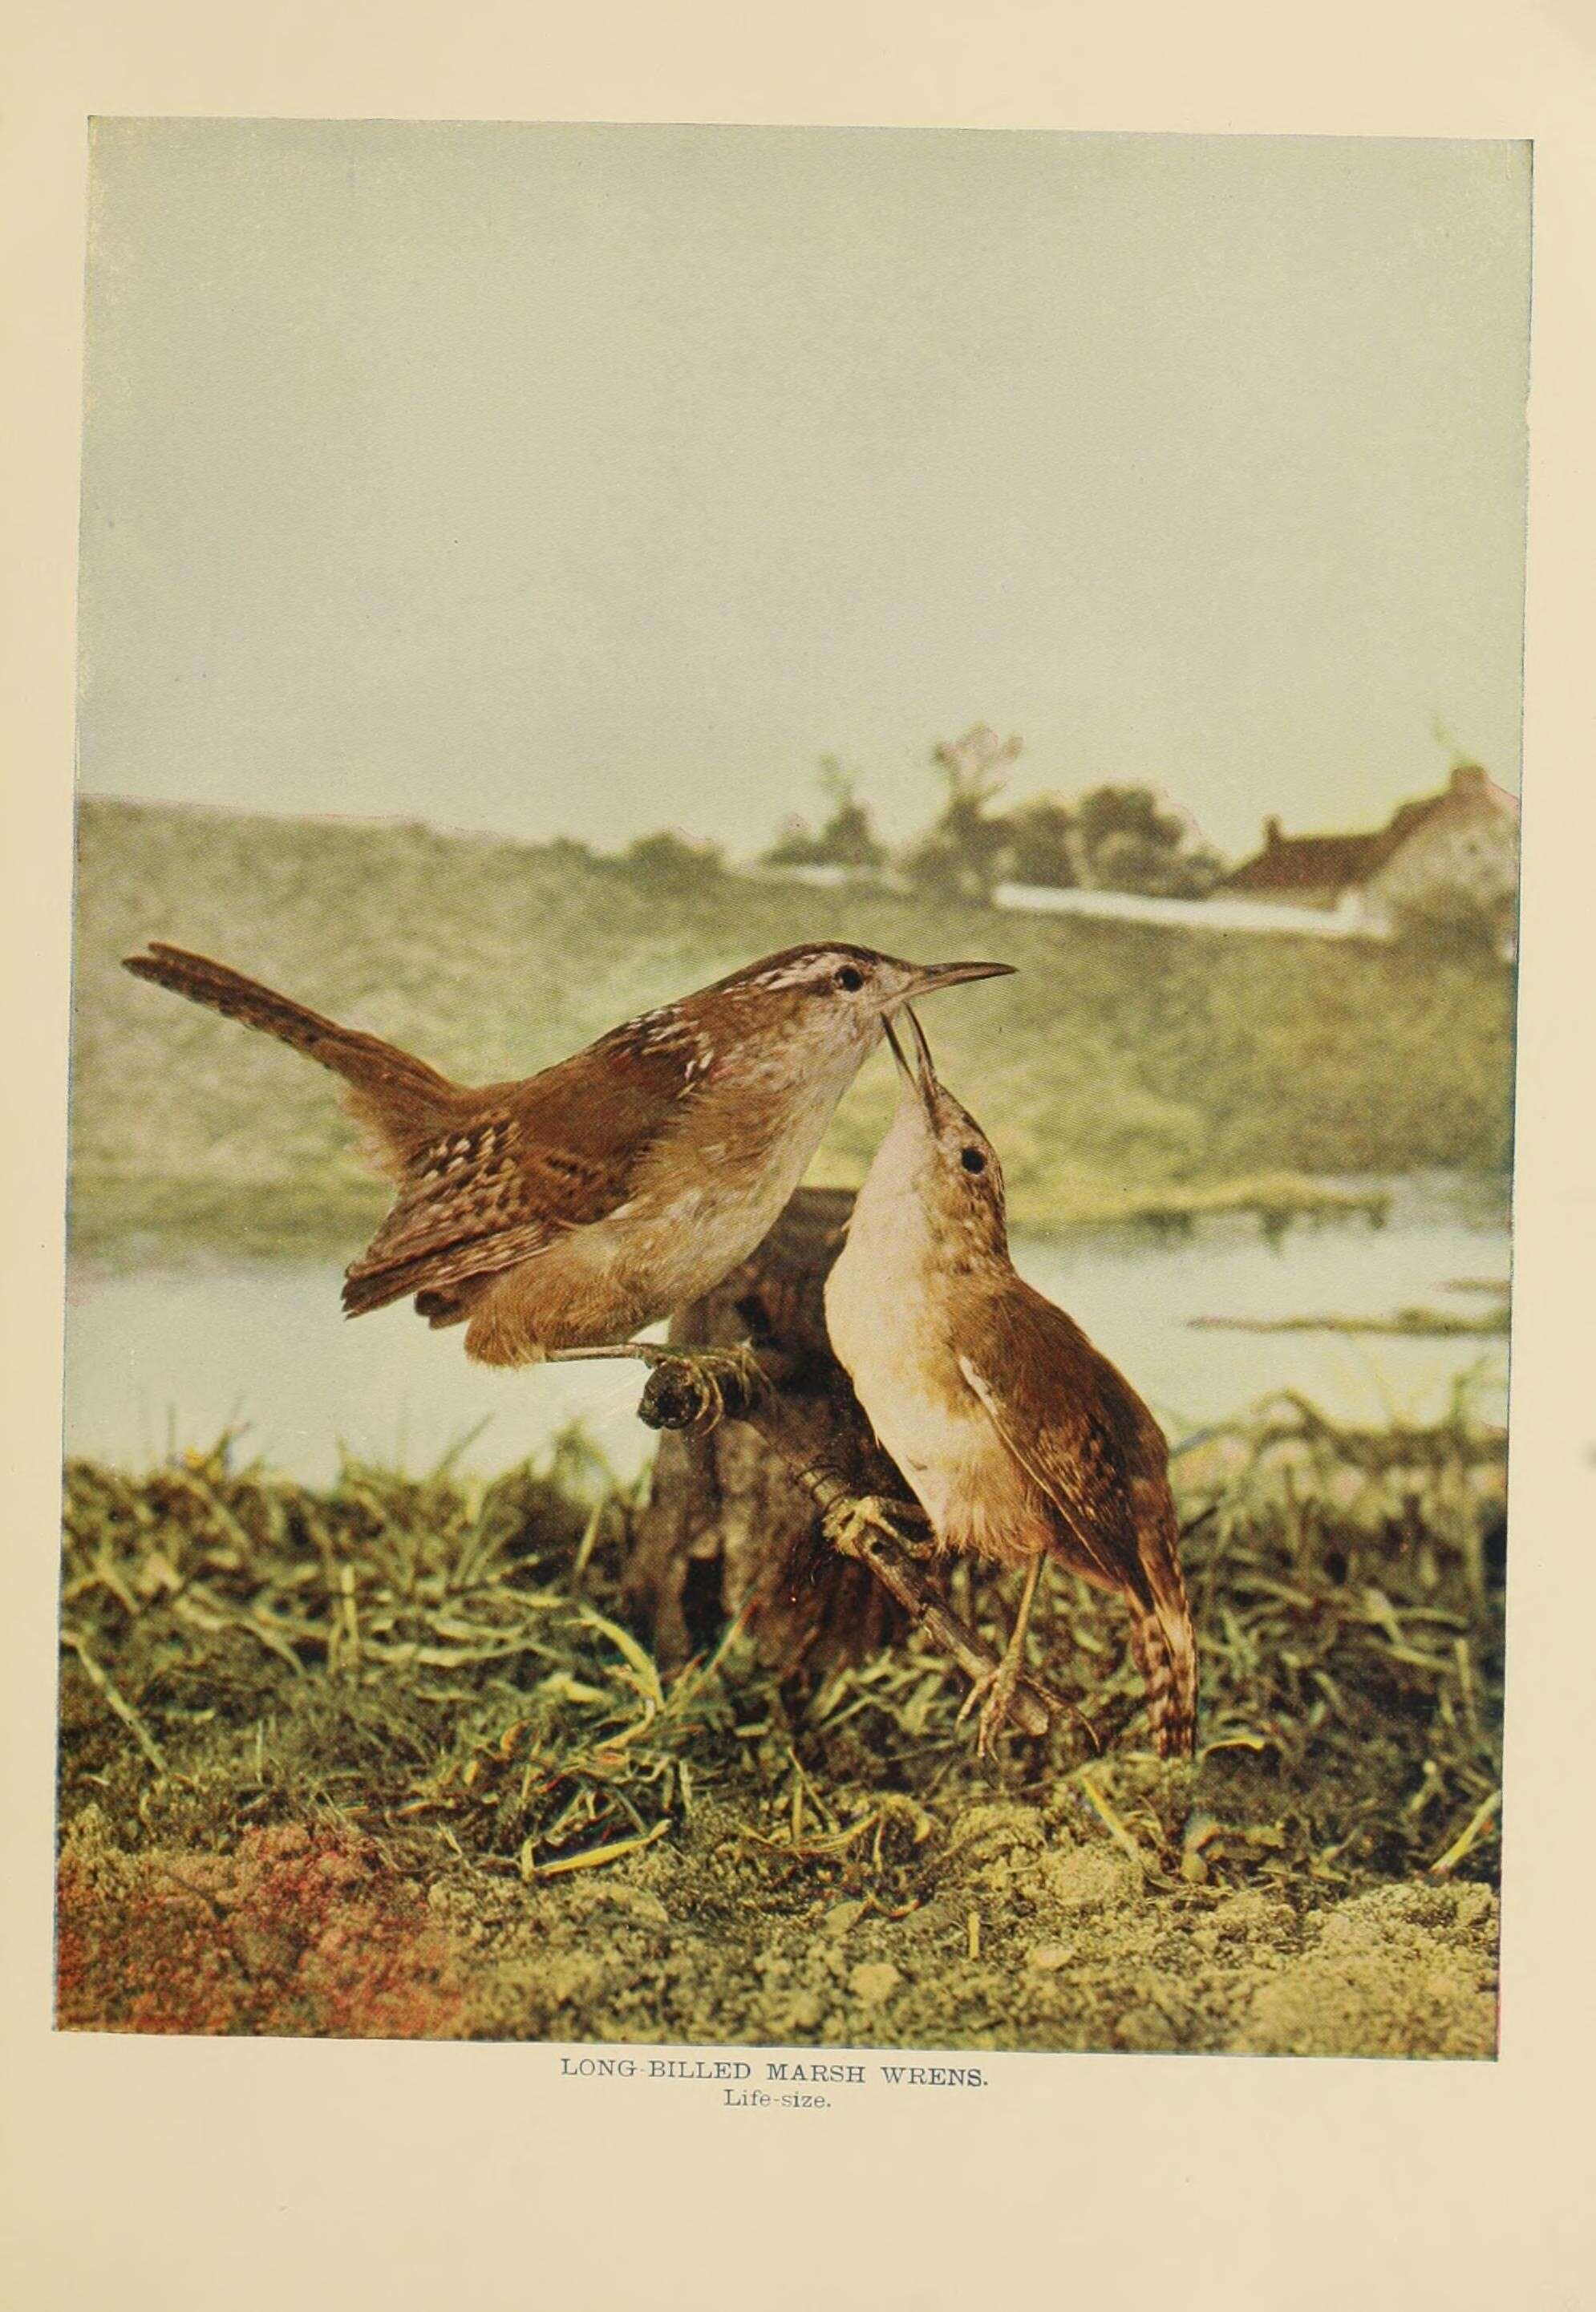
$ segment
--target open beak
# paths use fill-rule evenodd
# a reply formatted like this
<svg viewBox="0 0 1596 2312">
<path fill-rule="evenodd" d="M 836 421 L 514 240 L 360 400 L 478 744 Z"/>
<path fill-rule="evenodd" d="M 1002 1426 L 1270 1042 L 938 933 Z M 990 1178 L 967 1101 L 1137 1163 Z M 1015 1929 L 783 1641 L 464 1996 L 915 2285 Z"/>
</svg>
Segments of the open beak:
<svg viewBox="0 0 1596 2312">
<path fill-rule="evenodd" d="M 918 1096 L 928 1115 L 934 1117 L 938 1086 L 929 1047 L 914 1012 L 905 1003 L 899 1012 L 899 1021 L 906 1021 L 912 1032 L 916 1064 L 911 1065 L 890 1019 L 883 1019 L 882 1026 L 899 1071 L 906 1084 Z"/>
<path fill-rule="evenodd" d="M 1003 963 L 985 961 L 963 961 L 915 968 L 916 976 L 901 1000 L 907 1003 L 940 988 L 990 977 L 1011 975 L 1016 968 Z"/>
</svg>

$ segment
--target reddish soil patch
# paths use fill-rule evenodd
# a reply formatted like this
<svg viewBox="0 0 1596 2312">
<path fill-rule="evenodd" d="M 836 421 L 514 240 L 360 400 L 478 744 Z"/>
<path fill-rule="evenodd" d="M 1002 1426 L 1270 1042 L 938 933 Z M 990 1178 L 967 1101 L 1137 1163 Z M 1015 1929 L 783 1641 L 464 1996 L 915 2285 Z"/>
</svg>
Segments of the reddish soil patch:
<svg viewBox="0 0 1596 2312">
<path fill-rule="evenodd" d="M 290 1824 L 245 1833 L 232 1854 L 209 1855 L 155 1848 L 128 1854 L 108 1842 L 92 1815 L 80 1820 L 64 1848 L 57 1878 L 57 2020 L 62 2028 L 175 2034 L 229 2034 L 419 2038 L 459 2036 L 461 2004 L 452 1942 L 425 1907 L 419 1887 L 386 1867 L 371 1843 L 346 1831 Z"/>
</svg>

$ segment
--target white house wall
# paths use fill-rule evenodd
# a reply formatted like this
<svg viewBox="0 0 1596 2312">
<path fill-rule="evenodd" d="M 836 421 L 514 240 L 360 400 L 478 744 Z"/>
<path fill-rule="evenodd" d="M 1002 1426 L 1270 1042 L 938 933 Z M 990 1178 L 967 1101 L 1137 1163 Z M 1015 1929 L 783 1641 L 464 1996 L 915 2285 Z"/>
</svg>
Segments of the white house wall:
<svg viewBox="0 0 1596 2312">
<path fill-rule="evenodd" d="M 1367 897 L 1372 911 L 1385 922 L 1406 904 L 1444 891 L 1462 891 L 1487 906 L 1512 899 L 1519 879 L 1517 824 L 1506 814 L 1484 807 L 1466 814 L 1441 816 L 1420 828 L 1387 863 L 1368 886 Z"/>
</svg>

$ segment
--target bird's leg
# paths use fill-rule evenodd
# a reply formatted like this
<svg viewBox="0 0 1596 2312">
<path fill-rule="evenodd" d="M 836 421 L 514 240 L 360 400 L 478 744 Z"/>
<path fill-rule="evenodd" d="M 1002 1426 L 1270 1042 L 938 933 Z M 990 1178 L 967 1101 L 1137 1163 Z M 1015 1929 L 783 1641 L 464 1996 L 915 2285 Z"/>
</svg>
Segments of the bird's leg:
<svg viewBox="0 0 1596 2312">
<path fill-rule="evenodd" d="M 857 1558 L 864 1555 L 864 1544 L 872 1534 L 883 1537 L 912 1559 L 925 1559 L 936 1554 L 937 1545 L 925 1513 L 918 1505 L 876 1495 L 848 1495 L 832 1502 L 822 1514 L 822 1529 L 828 1541 L 843 1555 Z"/>
<path fill-rule="evenodd" d="M 1023 1666 L 1026 1634 L 1038 1589 L 1045 1553 L 1039 1551 L 1030 1561 L 1009 1643 L 997 1668 L 973 1684 L 958 1715 L 960 1721 L 979 1699 L 982 1704 L 978 1721 L 977 1752 L 983 1757 L 990 1755 L 1007 1720 Z"/>
<path fill-rule="evenodd" d="M 758 1360 L 750 1345 L 693 1348 L 669 1343 L 629 1342 L 547 1351 L 545 1362 L 636 1358 L 652 1368 L 644 1402 L 658 1427 L 705 1429 L 715 1427 L 724 1416 L 744 1413 L 760 1391 L 762 1378 Z"/>
</svg>

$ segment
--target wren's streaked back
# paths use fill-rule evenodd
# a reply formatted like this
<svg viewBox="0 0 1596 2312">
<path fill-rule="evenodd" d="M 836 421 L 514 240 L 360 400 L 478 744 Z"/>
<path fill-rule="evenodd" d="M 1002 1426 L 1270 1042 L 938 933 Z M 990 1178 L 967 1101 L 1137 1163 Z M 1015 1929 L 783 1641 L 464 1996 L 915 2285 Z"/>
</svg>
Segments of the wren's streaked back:
<svg viewBox="0 0 1596 2312">
<path fill-rule="evenodd" d="M 1028 1570 L 1015 1629 L 980 1716 L 980 1748 L 988 1750 L 1002 1727 L 1022 1665 L 1025 1632 L 1043 1561 L 1048 1554 L 1084 1580 L 1124 1598 L 1131 1611 L 1133 1648 L 1148 1688 L 1151 1727 L 1162 1755 L 1190 1755 L 1197 1702 L 1195 1642 L 1179 1561 L 1166 1442 L 1152 1413 L 1070 1318 L 1022 1281 L 1009 1260 L 1002 1169 L 987 1135 L 937 1080 L 919 1025 L 909 1012 L 919 1064 L 912 1070 L 888 1026 L 901 1079 L 898 1109 L 855 1202 L 843 1249 L 826 1284 L 826 1316 L 833 1346 L 874 1430 L 928 1515 L 939 1546 Z"/>
<path fill-rule="evenodd" d="M 792 947 L 615 1029 L 579 1053 L 524 1081 L 466 1088 L 382 1039 L 346 1028 L 215 960 L 154 941 L 148 953 L 127 959 L 127 970 L 285 1041 L 343 1078 L 345 1104 L 365 1131 L 367 1152 L 399 1190 L 394 1206 L 367 1251 L 346 1270 L 344 1309 L 354 1316 L 408 1296 L 434 1327 L 465 1323 L 467 1354 L 487 1364 L 512 1365 L 610 1346 L 707 1292 L 757 1247 L 793 1194 L 847 1086 L 879 1038 L 886 1016 L 910 997 L 1011 968 L 985 961 L 920 967 L 845 942 Z"/>
</svg>

